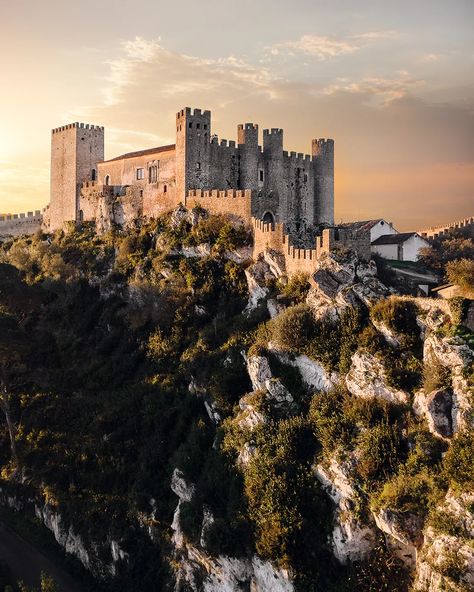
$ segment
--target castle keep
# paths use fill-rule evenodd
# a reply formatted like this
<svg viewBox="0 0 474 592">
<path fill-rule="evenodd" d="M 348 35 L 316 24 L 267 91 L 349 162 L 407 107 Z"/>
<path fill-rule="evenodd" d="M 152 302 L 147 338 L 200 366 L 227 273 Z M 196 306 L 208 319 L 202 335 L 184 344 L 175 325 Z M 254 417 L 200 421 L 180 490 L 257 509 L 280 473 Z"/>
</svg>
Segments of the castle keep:
<svg viewBox="0 0 474 592">
<path fill-rule="evenodd" d="M 142 217 L 153 218 L 181 204 L 193 205 L 198 202 L 212 211 L 237 215 L 249 222 L 251 216 L 270 224 L 282 223 L 286 232 L 316 231 L 322 226 L 331 226 L 334 222 L 334 140 L 313 139 L 311 155 L 283 151 L 283 129 L 263 130 L 263 142 L 260 146 L 258 126 L 252 123 L 237 126 L 237 141 L 219 140 L 212 132 L 210 111 L 186 108 L 176 114 L 175 126 L 176 144 L 129 153 L 104 161 L 104 131 L 102 127 L 75 123 L 52 130 L 51 154 L 51 200 L 45 214 L 44 225 L 53 232 L 69 221 L 107 220 L 120 224 Z"/>
</svg>

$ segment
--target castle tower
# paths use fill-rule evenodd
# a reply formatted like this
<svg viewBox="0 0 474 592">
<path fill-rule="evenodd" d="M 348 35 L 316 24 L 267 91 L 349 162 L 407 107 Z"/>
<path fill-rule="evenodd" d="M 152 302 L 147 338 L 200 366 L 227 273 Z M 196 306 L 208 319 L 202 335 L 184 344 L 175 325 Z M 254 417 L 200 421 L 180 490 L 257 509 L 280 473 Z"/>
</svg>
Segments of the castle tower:
<svg viewBox="0 0 474 592">
<path fill-rule="evenodd" d="M 66 221 L 77 221 L 79 217 L 79 195 L 83 181 L 95 180 L 97 172 L 97 163 L 104 160 L 104 127 L 80 123 L 72 123 L 52 130 L 51 149 L 51 191 L 49 211 L 50 221 L 50 230 L 55 230 L 62 227 Z"/>
<path fill-rule="evenodd" d="M 187 191 L 191 189 L 210 189 L 210 145 L 211 123 L 211 112 L 207 110 L 203 112 L 198 108 L 193 111 L 188 107 L 178 112 L 176 116 L 176 179 L 177 199 L 183 202 Z"/>
<path fill-rule="evenodd" d="M 285 181 L 283 155 L 283 129 L 277 128 L 272 128 L 271 130 L 263 129 L 263 149 L 264 171 L 264 194 L 270 197 L 271 207 L 268 208 L 276 218 L 277 222 L 286 218 L 288 207 L 288 191 Z"/>
<path fill-rule="evenodd" d="M 316 224 L 334 225 L 334 140 L 330 139 L 314 139 L 312 142 L 312 161 L 314 177 L 314 220 Z"/>
<path fill-rule="evenodd" d="M 240 155 L 240 189 L 246 189 L 257 190 L 258 184 L 258 162 L 259 158 L 258 135 L 258 125 L 251 123 L 247 123 L 238 125 L 237 134 L 237 139 Z"/>
</svg>

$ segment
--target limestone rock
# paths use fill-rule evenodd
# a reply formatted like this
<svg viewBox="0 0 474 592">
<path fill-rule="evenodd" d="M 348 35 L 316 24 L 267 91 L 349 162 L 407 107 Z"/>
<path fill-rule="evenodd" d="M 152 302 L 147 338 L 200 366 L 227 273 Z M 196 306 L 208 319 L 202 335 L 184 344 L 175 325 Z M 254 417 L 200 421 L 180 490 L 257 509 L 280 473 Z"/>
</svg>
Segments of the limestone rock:
<svg viewBox="0 0 474 592">
<path fill-rule="evenodd" d="M 253 310 L 258 306 L 259 302 L 267 296 L 269 290 L 266 286 L 267 281 L 273 277 L 273 276 L 267 263 L 261 260 L 259 260 L 245 270 L 245 275 L 247 280 L 249 295 L 249 300 L 245 311 L 249 312 Z"/>
<path fill-rule="evenodd" d="M 183 246 L 181 249 L 181 254 L 186 258 L 201 258 L 205 257 L 210 256 L 211 252 L 211 248 L 209 243 L 204 243 L 194 246 Z"/>
<path fill-rule="evenodd" d="M 356 561 L 363 560 L 374 547 L 376 540 L 376 533 L 373 524 L 365 524 L 354 514 L 354 507 L 357 496 L 357 488 L 354 478 L 354 470 L 357 459 L 354 453 L 349 459 L 343 462 L 339 462 L 334 458 L 327 464 L 318 464 L 315 468 L 315 475 L 335 505 L 334 521 L 331 542 L 333 553 L 340 563 L 345 564 L 350 561 Z"/>
<path fill-rule="evenodd" d="M 463 592 L 474 589 L 474 548 L 467 542 L 461 541 L 456 537 L 435 532 L 430 526 L 425 532 L 425 542 L 417 564 L 413 590 L 419 592 L 445 590 L 451 590 L 455 592 Z"/>
<path fill-rule="evenodd" d="M 393 403 L 400 404 L 407 403 L 409 399 L 408 394 L 403 391 L 390 387 L 387 383 L 383 366 L 380 360 L 371 354 L 357 351 L 353 356 L 350 369 L 346 377 L 346 385 L 348 389 L 353 395 L 363 398 L 379 397 Z"/>
<path fill-rule="evenodd" d="M 424 364 L 429 365 L 436 361 L 451 372 L 452 403 L 451 415 L 452 429 L 452 434 L 454 434 L 465 425 L 474 425 L 473 387 L 463 375 L 464 369 L 474 362 L 474 353 L 462 339 L 455 337 L 442 337 L 430 332 L 424 343 Z"/>
<path fill-rule="evenodd" d="M 376 268 L 373 262 L 366 263 L 360 260 L 356 254 L 352 253 L 344 257 L 333 254 L 324 256 L 316 262 L 316 269 L 311 278 L 312 287 L 307 295 L 307 303 L 311 307 L 317 319 L 326 317 L 335 319 L 349 306 L 369 305 L 372 300 L 387 296 L 391 292 L 376 278 Z"/>
<path fill-rule="evenodd" d="M 299 370 L 302 380 L 307 386 L 316 390 L 326 392 L 339 382 L 339 377 L 337 373 L 329 373 L 319 364 L 305 355 L 299 355 L 293 356 L 278 349 L 274 343 L 269 343 L 269 348 L 278 358 L 281 363 L 292 366 Z"/>
<path fill-rule="evenodd" d="M 247 371 L 252 384 L 253 391 L 261 390 L 266 388 L 266 382 L 272 378 L 272 375 L 268 360 L 265 356 L 250 356 L 249 357 L 245 357 L 247 365 Z"/>
<path fill-rule="evenodd" d="M 445 389 L 438 389 L 426 395 L 423 391 L 418 391 L 415 396 L 413 407 L 417 414 L 426 418 L 430 432 L 443 438 L 448 438 L 453 435 L 452 422 L 453 394 L 451 390 Z"/>
<path fill-rule="evenodd" d="M 413 514 L 398 512 L 388 509 L 383 509 L 373 514 L 377 527 L 388 536 L 387 541 L 391 549 L 405 564 L 408 568 L 412 569 L 415 565 L 417 554 L 417 549 L 421 546 L 423 538 L 422 531 L 423 523 L 423 519 Z"/>
<path fill-rule="evenodd" d="M 266 249 L 263 254 L 264 261 L 268 264 L 270 270 L 276 278 L 278 278 L 286 274 L 285 258 L 283 254 L 279 252 L 272 249 Z"/>
<path fill-rule="evenodd" d="M 176 467 L 172 475 L 171 484 L 171 488 L 173 492 L 177 495 L 180 501 L 190 502 L 195 492 L 195 488 L 194 484 L 188 483 L 185 478 L 184 474 Z"/>
<path fill-rule="evenodd" d="M 270 316 L 272 319 L 276 317 L 285 309 L 285 305 L 277 300 L 278 299 L 268 299 L 267 302 L 267 306 L 268 312 Z"/>
</svg>

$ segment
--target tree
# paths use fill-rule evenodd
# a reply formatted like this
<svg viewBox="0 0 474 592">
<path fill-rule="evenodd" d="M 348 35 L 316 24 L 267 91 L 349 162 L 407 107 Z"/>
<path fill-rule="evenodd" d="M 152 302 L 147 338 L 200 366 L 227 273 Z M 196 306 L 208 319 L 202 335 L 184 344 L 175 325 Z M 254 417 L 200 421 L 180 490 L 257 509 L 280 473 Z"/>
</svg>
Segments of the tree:
<svg viewBox="0 0 474 592">
<path fill-rule="evenodd" d="M 9 435 L 12 459 L 17 469 L 19 468 L 19 461 L 16 443 L 16 426 L 13 418 L 12 403 L 16 392 L 21 385 L 21 376 L 23 369 L 24 358 L 28 350 L 28 342 L 26 334 L 23 332 L 17 319 L 10 315 L 0 314 L 0 408 L 4 414 L 7 425 Z"/>
<path fill-rule="evenodd" d="M 470 291 L 474 290 L 474 259 L 462 258 L 448 263 L 446 267 L 447 275 L 448 279 L 451 283 L 459 285 L 463 289 Z"/>
</svg>

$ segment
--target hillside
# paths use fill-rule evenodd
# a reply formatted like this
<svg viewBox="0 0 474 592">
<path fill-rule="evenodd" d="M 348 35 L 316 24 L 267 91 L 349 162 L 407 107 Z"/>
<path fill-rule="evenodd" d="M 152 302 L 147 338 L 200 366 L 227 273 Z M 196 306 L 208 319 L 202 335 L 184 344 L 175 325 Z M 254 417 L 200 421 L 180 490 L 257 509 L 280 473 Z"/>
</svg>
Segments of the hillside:
<svg viewBox="0 0 474 592">
<path fill-rule="evenodd" d="M 465 300 L 439 301 L 397 295 L 377 278 L 377 267 L 343 251 L 322 258 L 312 278 L 298 273 L 287 281 L 279 253 L 268 251 L 252 262 L 249 231 L 220 216 L 180 209 L 137 228 L 97 235 L 91 226 L 0 243 L 0 405 L 5 419 L 0 434 L 0 500 L 9 515 L 45 525 L 58 543 L 84 567 L 83 590 L 112 591 L 326 591 L 466 591 L 474 588 L 474 442 L 473 438 L 474 336 L 463 324 L 470 302 Z"/>
</svg>

